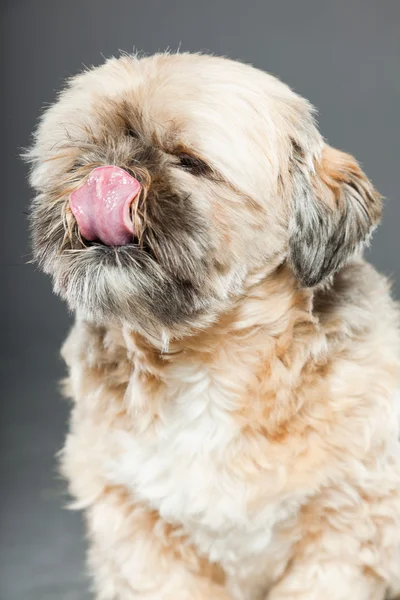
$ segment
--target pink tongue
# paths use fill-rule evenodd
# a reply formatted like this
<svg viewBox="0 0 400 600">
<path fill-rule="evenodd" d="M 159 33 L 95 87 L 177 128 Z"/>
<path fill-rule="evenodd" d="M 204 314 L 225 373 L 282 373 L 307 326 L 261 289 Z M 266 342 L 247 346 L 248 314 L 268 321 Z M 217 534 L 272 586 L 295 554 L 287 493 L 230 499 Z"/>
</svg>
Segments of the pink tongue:
<svg viewBox="0 0 400 600">
<path fill-rule="evenodd" d="M 131 242 L 134 234 L 133 224 L 130 215 L 130 207 L 140 190 L 140 183 L 124 170 L 116 166 L 106 166 L 96 168 L 92 171 L 84 184 L 70 195 L 70 206 L 79 228 L 82 236 L 89 241 L 99 240 L 108 246 L 119 246 Z"/>
</svg>

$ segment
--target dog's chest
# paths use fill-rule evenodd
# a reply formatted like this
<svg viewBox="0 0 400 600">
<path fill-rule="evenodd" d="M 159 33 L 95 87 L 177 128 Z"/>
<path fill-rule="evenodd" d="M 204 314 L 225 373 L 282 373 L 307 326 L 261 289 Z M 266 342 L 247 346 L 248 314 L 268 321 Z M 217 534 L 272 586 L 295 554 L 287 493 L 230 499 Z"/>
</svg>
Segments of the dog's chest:
<svg viewBox="0 0 400 600">
<path fill-rule="evenodd" d="M 188 369 L 182 376 L 184 382 L 166 389 L 169 396 L 160 402 L 156 422 L 143 432 L 134 433 L 121 431 L 115 432 L 121 452 L 110 467 L 109 475 L 116 482 L 130 488 L 137 497 L 159 512 L 168 521 L 182 524 L 198 547 L 213 559 L 218 560 L 230 553 L 233 560 L 266 549 L 270 543 L 273 526 L 293 513 L 291 500 L 271 495 L 273 499 L 256 508 L 252 505 L 255 495 L 255 487 L 261 482 L 249 472 L 251 459 L 246 460 L 246 440 L 242 435 L 234 408 L 234 394 L 231 383 L 212 380 L 206 370 Z M 134 380 L 129 390 L 133 404 L 147 402 L 139 383 Z M 271 487 L 278 483 L 281 475 L 280 468 L 272 466 L 263 473 L 264 481 L 271 480 Z"/>
</svg>

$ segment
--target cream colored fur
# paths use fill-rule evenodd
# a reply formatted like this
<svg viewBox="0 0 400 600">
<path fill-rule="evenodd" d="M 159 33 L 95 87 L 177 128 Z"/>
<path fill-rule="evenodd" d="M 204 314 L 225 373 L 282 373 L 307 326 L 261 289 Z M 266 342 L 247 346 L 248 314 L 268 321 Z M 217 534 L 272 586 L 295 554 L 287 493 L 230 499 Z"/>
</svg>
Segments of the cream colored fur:
<svg viewBox="0 0 400 600">
<path fill-rule="evenodd" d="M 388 594 L 400 593 L 400 482 L 399 395 L 400 352 L 398 311 L 389 294 L 388 283 L 356 253 L 315 286 L 299 285 L 288 258 L 292 198 L 298 187 L 289 159 L 293 138 L 302 149 L 300 175 L 334 211 L 344 199 L 335 190 L 348 183 L 347 170 L 362 181 L 359 194 L 373 204 L 370 183 L 347 155 L 332 155 L 314 126 L 310 105 L 273 77 L 241 64 L 201 55 L 160 55 L 143 59 L 125 57 L 78 76 L 42 120 L 31 155 L 34 165 L 31 183 L 42 195 L 56 188 L 69 190 L 68 169 L 82 150 L 82 127 L 100 128 L 98 116 L 121 98 L 142 108 L 149 135 L 177 140 L 206 158 L 225 181 L 224 186 L 174 171 L 175 184 L 193 190 L 194 200 L 210 221 L 215 251 L 225 268 L 209 278 L 218 302 L 195 322 L 146 328 L 128 318 L 99 322 L 87 306 L 76 306 L 77 320 L 62 350 L 69 372 L 65 391 L 74 401 L 71 423 L 61 463 L 77 508 L 86 511 L 90 562 L 98 600 L 382 600 Z M 72 306 L 74 291 L 71 284 L 65 295 Z M 124 274 L 115 273 L 115 286 L 122 286 Z"/>
</svg>

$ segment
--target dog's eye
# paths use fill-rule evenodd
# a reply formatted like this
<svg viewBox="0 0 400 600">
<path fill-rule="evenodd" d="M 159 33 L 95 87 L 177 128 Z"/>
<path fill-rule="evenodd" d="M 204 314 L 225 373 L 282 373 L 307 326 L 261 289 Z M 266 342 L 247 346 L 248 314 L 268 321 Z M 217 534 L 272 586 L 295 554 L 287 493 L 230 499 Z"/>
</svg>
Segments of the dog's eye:
<svg viewBox="0 0 400 600">
<path fill-rule="evenodd" d="M 129 126 L 126 126 L 124 130 L 124 132 L 125 136 L 130 137 L 134 139 L 138 139 L 139 137 L 139 133 L 134 129 Z"/>
<path fill-rule="evenodd" d="M 85 165 L 79 160 L 75 160 L 69 170 L 70 173 L 74 173 L 83 167 Z"/>
<path fill-rule="evenodd" d="M 205 175 L 211 172 L 211 167 L 201 159 L 191 154 L 184 153 L 179 155 L 179 164 L 181 168 L 195 175 Z"/>
</svg>

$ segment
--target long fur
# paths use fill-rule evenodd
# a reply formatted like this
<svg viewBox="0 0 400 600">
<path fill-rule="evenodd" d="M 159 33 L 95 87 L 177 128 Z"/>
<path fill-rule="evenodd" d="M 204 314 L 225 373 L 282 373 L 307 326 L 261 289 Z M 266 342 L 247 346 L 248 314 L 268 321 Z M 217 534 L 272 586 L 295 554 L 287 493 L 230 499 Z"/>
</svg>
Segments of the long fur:
<svg viewBox="0 0 400 600">
<path fill-rule="evenodd" d="M 32 162 L 31 182 L 36 192 L 31 221 L 35 256 L 42 268 L 53 277 L 55 289 L 77 314 L 76 322 L 62 350 L 69 371 L 64 390 L 74 401 L 71 424 L 60 464 L 78 508 L 85 510 L 89 543 L 89 562 L 97 600 L 321 600 L 381 600 L 400 591 L 400 461 L 398 388 L 400 369 L 399 315 L 386 280 L 362 259 L 361 250 L 380 218 L 381 198 L 353 158 L 326 145 L 317 130 L 311 106 L 272 76 L 240 63 L 205 55 L 161 54 L 146 58 L 123 56 L 73 78 L 42 118 L 27 158 Z M 114 249 L 83 240 L 68 208 L 68 197 L 97 165 L 116 164 L 132 173 L 143 186 L 133 216 L 138 237 L 129 245 Z"/>
</svg>

